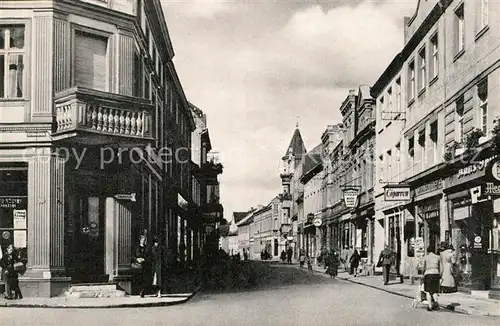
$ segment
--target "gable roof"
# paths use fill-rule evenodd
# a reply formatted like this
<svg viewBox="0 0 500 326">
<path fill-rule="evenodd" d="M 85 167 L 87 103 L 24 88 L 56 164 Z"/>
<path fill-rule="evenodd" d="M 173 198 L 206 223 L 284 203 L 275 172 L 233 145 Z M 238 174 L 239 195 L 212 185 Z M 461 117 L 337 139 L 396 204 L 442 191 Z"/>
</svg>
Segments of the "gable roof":
<svg viewBox="0 0 500 326">
<path fill-rule="evenodd" d="M 285 156 L 292 155 L 299 157 L 307 152 L 300 132 L 298 128 L 296 128 L 293 135 L 289 145 L 285 154 Z"/>
<path fill-rule="evenodd" d="M 234 223 L 236 224 L 246 217 L 247 216 L 249 212 L 233 212 Z"/>
</svg>

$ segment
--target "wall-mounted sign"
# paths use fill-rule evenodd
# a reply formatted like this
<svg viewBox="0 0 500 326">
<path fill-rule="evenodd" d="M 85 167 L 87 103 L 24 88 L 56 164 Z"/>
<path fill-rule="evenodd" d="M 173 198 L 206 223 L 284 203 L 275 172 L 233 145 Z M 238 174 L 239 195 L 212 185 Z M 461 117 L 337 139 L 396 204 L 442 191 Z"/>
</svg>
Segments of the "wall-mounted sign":
<svg viewBox="0 0 500 326">
<path fill-rule="evenodd" d="M 313 225 L 316 227 L 318 227 L 322 225 L 322 219 L 320 218 L 315 218 L 313 221 Z"/>
<path fill-rule="evenodd" d="M 26 211 L 25 209 L 21 210 L 18 210 L 14 209 L 13 211 L 13 215 L 14 219 L 26 219 Z"/>
<path fill-rule="evenodd" d="M 116 194 L 114 197 L 119 200 L 128 200 L 134 202 L 136 201 L 136 193 L 133 193 L 129 194 Z"/>
<path fill-rule="evenodd" d="M 490 169 L 492 178 L 497 181 L 500 181 L 500 159 L 499 159 L 492 164 Z"/>
<path fill-rule="evenodd" d="M 442 189 L 443 188 L 443 184 L 441 180 L 435 180 L 423 185 L 416 188 L 415 189 L 415 196 L 419 196 L 427 193 Z"/>
<path fill-rule="evenodd" d="M 478 235 L 474 237 L 474 247 L 475 249 L 482 248 L 482 237 Z"/>
<path fill-rule="evenodd" d="M 411 192 L 410 187 L 386 187 L 384 190 L 384 197 L 385 201 L 410 201 L 411 199 Z"/>
<path fill-rule="evenodd" d="M 344 189 L 343 192 L 344 199 L 346 207 L 351 208 L 357 207 L 356 206 L 358 194 L 359 193 L 358 189 Z"/>
<path fill-rule="evenodd" d="M 491 157 L 481 161 L 471 164 L 459 170 L 457 176 L 459 179 L 466 176 L 476 173 L 476 172 L 484 170 L 487 165 L 493 160 L 493 157 Z"/>
<path fill-rule="evenodd" d="M 496 196 L 500 196 L 500 185 L 497 185 L 491 182 L 487 182 L 485 186 L 485 195 Z"/>
<path fill-rule="evenodd" d="M 24 200 L 21 198 L 2 197 L 1 199 L 0 197 L 0 207 L 3 208 L 16 208 L 23 203 Z"/>
</svg>

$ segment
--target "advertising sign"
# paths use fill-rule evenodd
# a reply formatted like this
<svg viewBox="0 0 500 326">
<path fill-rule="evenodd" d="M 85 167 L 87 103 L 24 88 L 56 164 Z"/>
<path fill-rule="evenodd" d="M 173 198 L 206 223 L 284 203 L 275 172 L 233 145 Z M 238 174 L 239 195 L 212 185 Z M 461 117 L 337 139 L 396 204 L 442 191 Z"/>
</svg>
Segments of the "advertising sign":
<svg viewBox="0 0 500 326">
<path fill-rule="evenodd" d="M 386 187 L 384 190 L 384 195 L 385 201 L 410 201 L 411 199 L 411 192 L 410 187 Z"/>
<path fill-rule="evenodd" d="M 500 182 L 500 160 L 496 160 L 492 165 L 491 170 L 491 174 L 494 180 Z"/>
<path fill-rule="evenodd" d="M 322 219 L 320 218 L 315 218 L 313 221 L 313 225 L 316 227 L 318 227 L 322 225 Z"/>
<path fill-rule="evenodd" d="M 358 194 L 358 190 L 356 189 L 346 189 L 344 190 L 343 191 L 344 199 L 346 207 L 351 208 L 357 207 L 356 206 Z"/>
<path fill-rule="evenodd" d="M 128 200 L 134 202 L 136 201 L 136 194 L 134 193 L 130 193 L 132 194 L 116 194 L 115 197 L 116 199 L 121 200 Z"/>
</svg>

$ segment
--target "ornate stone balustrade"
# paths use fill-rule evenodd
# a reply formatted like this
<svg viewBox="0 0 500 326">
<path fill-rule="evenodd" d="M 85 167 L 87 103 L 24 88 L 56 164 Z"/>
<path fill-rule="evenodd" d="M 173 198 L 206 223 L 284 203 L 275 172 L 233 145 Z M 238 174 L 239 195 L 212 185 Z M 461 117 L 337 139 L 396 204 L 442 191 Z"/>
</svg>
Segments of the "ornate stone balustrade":
<svg viewBox="0 0 500 326">
<path fill-rule="evenodd" d="M 55 106 L 56 114 L 56 129 L 53 135 L 58 135 L 79 130 L 93 132 L 103 135 L 108 135 L 128 137 L 143 139 L 151 139 L 151 119 L 153 110 L 153 106 L 147 100 L 126 96 L 87 89 L 78 87 L 74 87 L 56 94 Z"/>
</svg>

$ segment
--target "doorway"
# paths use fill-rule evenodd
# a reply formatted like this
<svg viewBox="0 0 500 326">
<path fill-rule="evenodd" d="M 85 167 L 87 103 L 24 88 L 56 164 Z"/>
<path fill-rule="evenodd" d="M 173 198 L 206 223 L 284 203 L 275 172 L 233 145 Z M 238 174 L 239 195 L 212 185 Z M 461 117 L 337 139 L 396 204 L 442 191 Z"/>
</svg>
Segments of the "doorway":
<svg viewBox="0 0 500 326">
<path fill-rule="evenodd" d="M 105 249 L 105 197 L 80 194 L 76 194 L 68 198 L 68 214 L 72 221 L 72 231 L 73 235 L 69 245 L 71 248 L 71 256 L 68 263 L 73 283 L 95 283 L 106 282 L 108 278 L 104 271 Z"/>
</svg>

